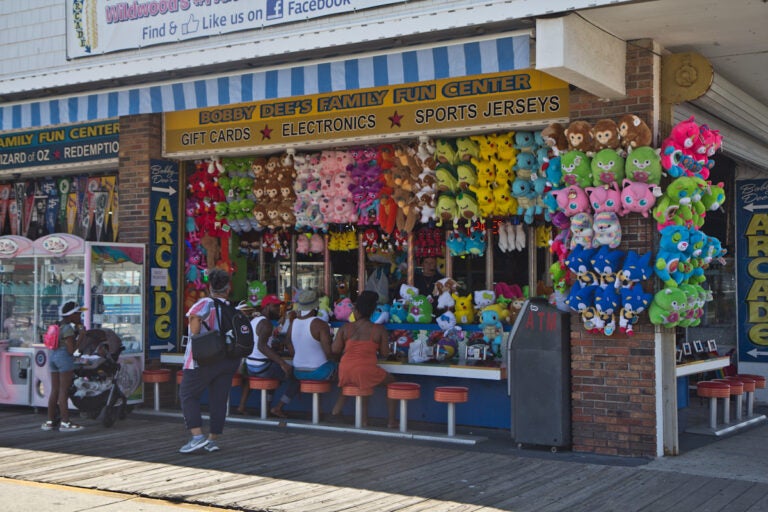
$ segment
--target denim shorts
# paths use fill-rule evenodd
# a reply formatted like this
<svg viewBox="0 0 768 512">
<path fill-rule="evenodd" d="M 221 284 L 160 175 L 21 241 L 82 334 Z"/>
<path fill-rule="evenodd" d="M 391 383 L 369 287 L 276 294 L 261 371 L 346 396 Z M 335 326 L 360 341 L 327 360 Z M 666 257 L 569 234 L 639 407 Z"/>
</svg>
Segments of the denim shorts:
<svg viewBox="0 0 768 512">
<path fill-rule="evenodd" d="M 66 347 L 61 347 L 51 353 L 49 366 L 50 372 L 68 372 L 74 370 L 74 357 L 68 353 Z"/>
</svg>

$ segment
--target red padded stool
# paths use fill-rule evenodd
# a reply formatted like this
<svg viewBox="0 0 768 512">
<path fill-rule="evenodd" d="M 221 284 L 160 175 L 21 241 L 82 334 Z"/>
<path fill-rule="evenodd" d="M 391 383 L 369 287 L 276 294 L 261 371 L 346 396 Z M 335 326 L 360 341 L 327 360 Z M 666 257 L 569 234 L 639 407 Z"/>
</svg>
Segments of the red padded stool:
<svg viewBox="0 0 768 512">
<path fill-rule="evenodd" d="M 436 387 L 434 391 L 434 401 L 448 404 L 448 415 L 447 419 L 448 423 L 448 436 L 455 436 L 455 403 L 467 403 L 469 390 L 465 387 L 453 386 L 444 386 L 442 387 Z"/>
<path fill-rule="evenodd" d="M 404 382 L 395 382 L 387 385 L 387 397 L 390 399 L 400 400 L 400 421 L 399 428 L 400 432 L 406 432 L 407 428 L 407 401 L 421 398 L 420 397 L 420 385 L 416 383 Z"/>
<path fill-rule="evenodd" d="M 736 404 L 736 410 L 735 414 L 737 422 L 742 420 L 743 397 L 754 393 L 755 389 L 755 379 L 748 377 L 736 375 L 737 376 L 731 376 L 725 377 L 725 380 L 732 382 L 740 382 L 743 386 L 743 393 L 737 397 Z"/>
<path fill-rule="evenodd" d="M 755 389 L 764 389 L 766 386 L 766 377 L 761 375 L 751 374 L 737 374 L 737 377 L 745 377 L 753 379 L 755 382 Z M 753 416 L 754 402 L 754 393 L 747 392 L 747 418 Z"/>
<path fill-rule="evenodd" d="M 709 425 L 712 430 L 716 430 L 717 418 L 717 398 L 724 398 L 724 422 L 728 424 L 728 401 L 730 397 L 730 384 L 723 381 L 701 381 L 697 383 L 697 393 L 699 397 L 709 398 L 710 404 L 710 420 Z"/>
<path fill-rule="evenodd" d="M 262 420 L 267 418 L 268 403 L 267 398 L 267 391 L 274 390 L 280 386 L 280 382 L 278 379 L 254 377 L 249 377 L 249 389 L 256 389 L 261 390 L 261 407 L 260 416 Z"/>
<path fill-rule="evenodd" d="M 145 369 L 142 373 L 142 379 L 144 383 L 150 383 L 154 384 L 154 410 L 158 412 L 160 408 L 159 387 L 160 383 L 169 382 L 171 379 L 171 371 L 168 369 Z"/>
<path fill-rule="evenodd" d="M 303 393 L 312 393 L 312 424 L 319 424 L 319 394 L 329 392 L 331 389 L 331 382 L 327 380 L 300 380 L 300 391 Z"/>
<path fill-rule="evenodd" d="M 354 386 L 346 386 L 342 388 L 342 394 L 345 396 L 350 396 L 355 397 L 355 428 L 362 428 L 362 403 L 363 397 L 368 397 L 373 395 L 373 388 L 362 388 Z"/>
</svg>

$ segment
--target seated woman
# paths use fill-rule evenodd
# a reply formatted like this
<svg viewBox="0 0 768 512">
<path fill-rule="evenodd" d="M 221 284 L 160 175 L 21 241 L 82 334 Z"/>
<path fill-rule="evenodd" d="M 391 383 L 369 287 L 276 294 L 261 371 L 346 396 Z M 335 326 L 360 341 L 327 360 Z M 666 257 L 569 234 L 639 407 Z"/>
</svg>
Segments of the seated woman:
<svg viewBox="0 0 768 512">
<path fill-rule="evenodd" d="M 299 293 L 296 303 L 298 310 L 297 317 L 292 320 L 285 339 L 290 344 L 289 351 L 293 352 L 294 377 L 299 380 L 329 380 L 335 377 L 337 366 L 336 359 L 331 349 L 331 337 L 329 325 L 317 316 L 319 300 L 315 291 L 306 290 Z"/>
<path fill-rule="evenodd" d="M 369 320 L 378 302 L 378 293 L 364 290 L 358 297 L 353 310 L 355 321 L 342 326 L 338 331 L 332 345 L 333 354 L 341 354 L 339 369 L 339 387 L 354 386 L 362 388 L 372 388 L 376 386 L 385 386 L 394 381 L 393 376 L 378 366 L 378 355 L 385 359 L 390 354 L 388 333 L 383 326 L 375 324 Z M 395 417 L 396 400 L 388 399 L 388 428 L 395 428 L 397 424 Z M 364 425 L 367 425 L 367 396 L 363 401 L 362 417 Z M 343 406 L 343 395 L 334 407 L 333 414 L 338 416 Z"/>
</svg>

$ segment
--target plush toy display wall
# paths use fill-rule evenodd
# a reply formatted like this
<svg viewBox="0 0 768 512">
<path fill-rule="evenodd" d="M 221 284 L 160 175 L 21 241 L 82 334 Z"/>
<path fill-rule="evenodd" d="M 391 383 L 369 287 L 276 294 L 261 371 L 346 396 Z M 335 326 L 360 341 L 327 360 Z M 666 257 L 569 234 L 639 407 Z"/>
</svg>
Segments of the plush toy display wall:
<svg viewBox="0 0 768 512">
<path fill-rule="evenodd" d="M 274 256 L 285 257 L 291 235 L 300 254 L 318 254 L 324 250 L 324 233 L 328 233 L 328 250 L 343 251 L 359 249 L 372 261 L 389 262 L 407 250 L 408 233 L 413 233 L 416 257 L 441 256 L 445 247 L 453 257 L 482 257 L 488 250 L 485 226 L 491 226 L 501 253 L 526 249 L 525 225 L 537 225 L 537 246 L 548 245 L 557 259 L 550 269 L 554 286 L 550 301 L 562 310 L 578 312 L 587 331 L 608 336 L 618 332 L 629 335 L 646 309 L 653 324 L 694 326 L 700 321 L 703 304 L 712 297 L 703 288 L 705 267 L 725 255 L 720 242 L 701 231 L 708 211 L 719 209 L 725 200 L 722 184 L 708 182 L 713 156 L 723 142 L 717 131 L 697 124 L 693 118 L 675 126 L 660 148 L 651 147 L 651 130 L 639 116 L 629 114 L 615 120 L 573 121 L 567 126 L 554 123 L 540 132 L 524 131 L 434 139 L 424 136 L 411 143 L 385 144 L 307 154 L 292 151 L 268 157 L 215 159 L 199 163 L 191 181 L 187 210 L 194 221 L 195 235 L 228 236 L 229 232 L 260 232 Z M 497 283 L 494 289 L 468 294 L 459 290 L 455 280 L 447 278 L 437 283 L 430 298 L 406 289 L 390 304 L 382 304 L 375 319 L 389 323 L 431 323 L 437 319 L 447 325 L 442 334 L 411 341 L 443 346 L 442 359 L 456 358 L 455 341 L 486 344 L 492 357 L 501 357 L 500 326 L 513 323 L 529 291 L 515 284 Z M 622 250 L 622 217 L 654 218 L 661 235 L 657 253 Z M 190 243 L 187 281 L 198 282 L 204 266 Z M 328 315 L 346 320 L 352 306 L 349 300 L 328 306 Z M 457 335 L 462 323 L 480 325 L 471 336 Z M 651 276 L 656 275 L 664 287 L 653 295 Z"/>
</svg>

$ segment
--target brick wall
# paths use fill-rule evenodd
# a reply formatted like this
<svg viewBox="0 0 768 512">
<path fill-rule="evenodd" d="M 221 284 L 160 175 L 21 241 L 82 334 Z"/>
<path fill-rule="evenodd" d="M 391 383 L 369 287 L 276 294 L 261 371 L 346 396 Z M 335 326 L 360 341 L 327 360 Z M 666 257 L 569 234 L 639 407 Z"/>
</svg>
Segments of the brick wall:
<svg viewBox="0 0 768 512">
<path fill-rule="evenodd" d="M 120 117 L 119 186 L 119 242 L 147 243 L 150 223 L 149 160 L 161 157 L 162 125 L 162 116 L 157 114 Z"/>
<path fill-rule="evenodd" d="M 644 314 L 632 337 L 617 333 L 612 336 L 594 335 L 583 330 L 579 315 L 571 315 L 572 421 L 573 451 L 613 455 L 654 457 L 656 453 L 656 411 L 654 329 Z M 625 113 L 636 113 L 652 127 L 655 123 L 653 84 L 655 79 L 651 41 L 633 41 L 627 48 L 627 98 L 622 100 L 606 102 L 578 89 L 572 92 L 570 100 L 572 120 L 582 119 L 593 122 L 601 118 L 617 119 Z M 622 219 L 622 250 L 632 249 L 642 254 L 652 249 L 657 237 L 654 222 L 637 214 Z M 653 282 L 647 282 L 645 291 L 652 291 Z"/>
</svg>

